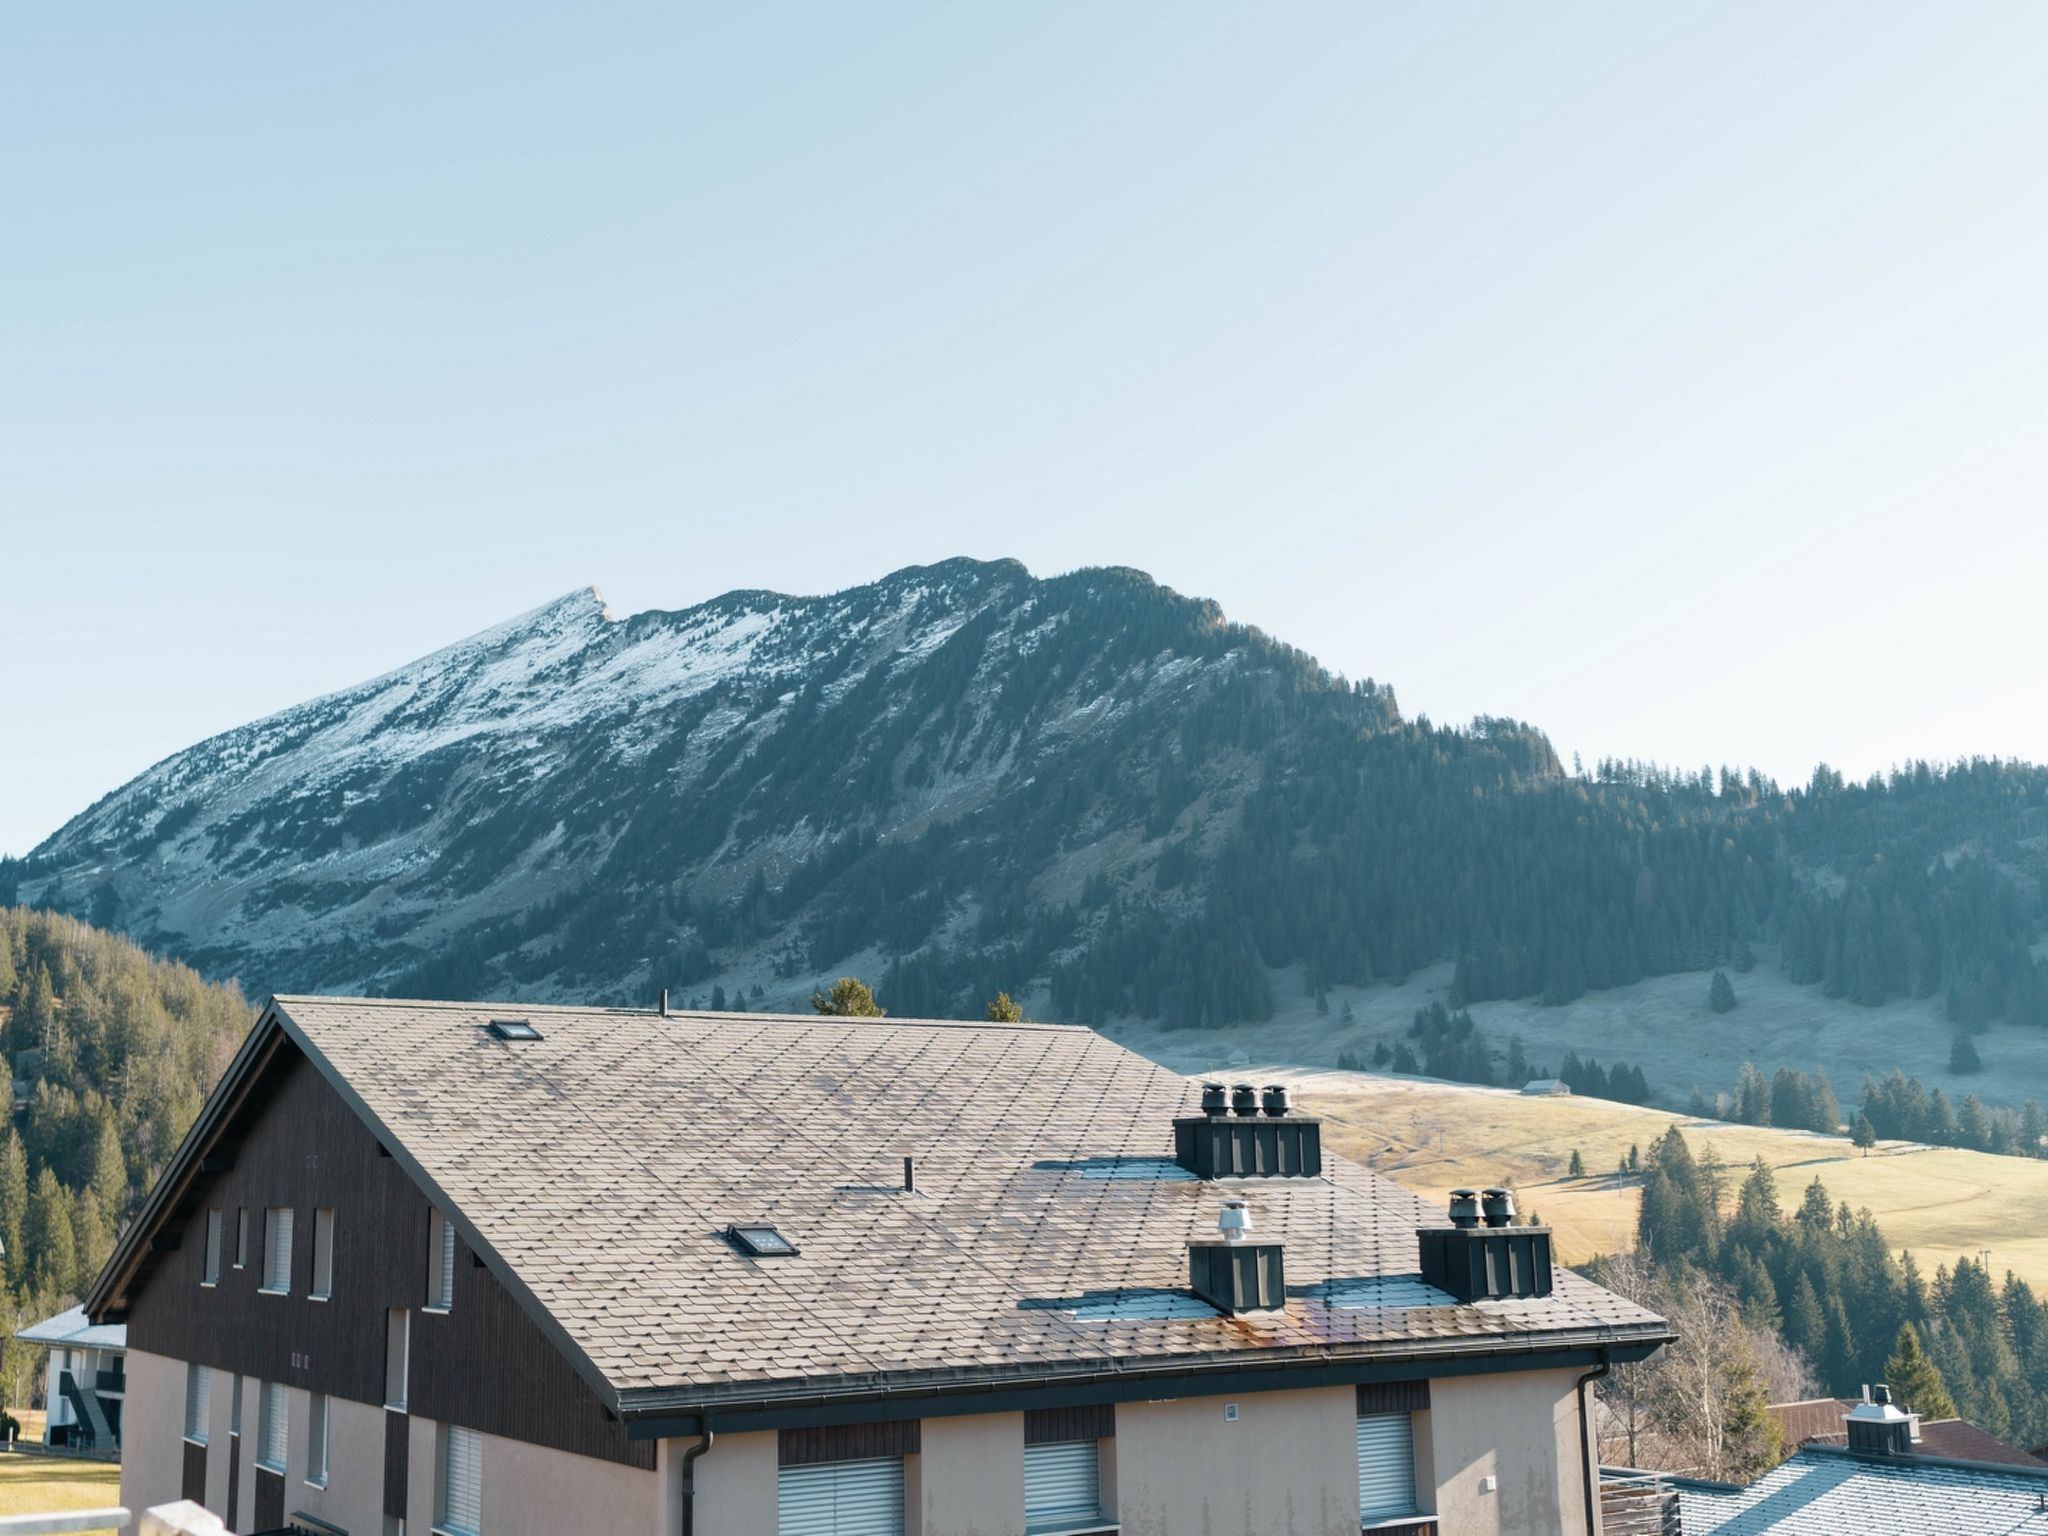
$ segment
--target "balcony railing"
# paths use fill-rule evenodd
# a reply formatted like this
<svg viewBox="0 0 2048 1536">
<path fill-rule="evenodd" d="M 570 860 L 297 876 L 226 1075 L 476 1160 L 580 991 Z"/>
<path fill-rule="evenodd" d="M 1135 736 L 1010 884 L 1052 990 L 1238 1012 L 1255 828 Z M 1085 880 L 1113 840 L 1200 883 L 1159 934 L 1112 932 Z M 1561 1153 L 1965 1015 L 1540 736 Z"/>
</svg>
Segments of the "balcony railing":
<svg viewBox="0 0 2048 1536">
<path fill-rule="evenodd" d="M 95 1372 L 94 1388 L 101 1395 L 118 1395 L 125 1394 L 126 1375 L 124 1369 L 100 1369 Z"/>
<path fill-rule="evenodd" d="M 1620 1473 L 1603 1469 L 1600 1482 L 1601 1524 L 1606 1536 L 1683 1536 L 1679 1495 L 1662 1476 L 1652 1473 Z"/>
</svg>

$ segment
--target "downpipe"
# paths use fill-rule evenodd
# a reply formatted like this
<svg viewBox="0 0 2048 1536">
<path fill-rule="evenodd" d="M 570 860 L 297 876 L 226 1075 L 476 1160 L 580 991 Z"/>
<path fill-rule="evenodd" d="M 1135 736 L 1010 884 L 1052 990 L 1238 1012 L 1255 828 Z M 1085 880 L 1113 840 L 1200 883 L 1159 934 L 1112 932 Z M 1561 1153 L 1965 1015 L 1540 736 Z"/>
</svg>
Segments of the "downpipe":
<svg viewBox="0 0 2048 1536">
<path fill-rule="evenodd" d="M 694 1480 L 696 1459 L 711 1449 L 716 1436 L 707 1421 L 703 1429 L 701 1441 L 684 1452 L 681 1465 L 680 1536 L 694 1536 Z"/>
<path fill-rule="evenodd" d="M 1585 1521 L 1587 1536 L 1599 1536 L 1598 1511 L 1598 1473 L 1592 1435 L 1592 1419 L 1586 1391 L 1588 1385 L 1606 1377 L 1611 1372 L 1611 1361 L 1608 1350 L 1602 1348 L 1599 1366 L 1581 1375 L 1576 1382 L 1581 1434 L 1582 1463 L 1585 1487 Z"/>
</svg>

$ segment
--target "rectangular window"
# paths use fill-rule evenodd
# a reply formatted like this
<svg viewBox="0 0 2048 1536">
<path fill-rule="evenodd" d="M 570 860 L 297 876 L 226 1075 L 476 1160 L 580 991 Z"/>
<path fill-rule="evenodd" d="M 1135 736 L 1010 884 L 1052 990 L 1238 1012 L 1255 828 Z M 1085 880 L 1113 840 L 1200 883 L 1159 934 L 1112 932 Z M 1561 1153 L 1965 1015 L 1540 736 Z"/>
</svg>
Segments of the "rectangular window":
<svg viewBox="0 0 2048 1536">
<path fill-rule="evenodd" d="M 892 1457 L 778 1467 L 778 1536 L 820 1536 L 824 1533 L 858 1532 L 865 1536 L 904 1536 L 904 1459 Z"/>
<path fill-rule="evenodd" d="M 237 1269 L 245 1268 L 247 1263 L 249 1230 L 248 1211 L 246 1207 L 238 1207 L 237 1214 L 234 1266 Z"/>
<path fill-rule="evenodd" d="M 409 1310 L 400 1308 L 387 1310 L 387 1345 L 385 1406 L 402 1410 L 406 1408 L 409 1359 Z"/>
<path fill-rule="evenodd" d="M 1051 1533 L 1084 1529 L 1101 1524 L 1098 1443 L 1092 1440 L 1026 1445 L 1024 1456 L 1024 1477 L 1027 1533 Z"/>
<path fill-rule="evenodd" d="M 211 1371 L 209 1366 L 188 1362 L 187 1372 L 184 1439 L 202 1445 L 207 1442 L 210 1410 Z"/>
<path fill-rule="evenodd" d="M 285 1469 L 288 1441 L 288 1407 L 284 1385 L 276 1382 L 263 1382 L 259 1402 L 259 1441 L 257 1465 L 282 1475 Z"/>
<path fill-rule="evenodd" d="M 1362 1525 L 1417 1515 L 1412 1415 L 1408 1413 L 1361 1414 L 1357 1420 L 1357 1451 Z"/>
<path fill-rule="evenodd" d="M 330 1207 L 316 1208 L 313 1241 L 313 1274 L 311 1296 L 318 1301 L 331 1298 L 333 1285 L 334 1209 Z"/>
<path fill-rule="evenodd" d="M 326 1394 L 314 1391 L 310 1396 L 308 1422 L 307 1467 L 305 1481 L 313 1486 L 325 1488 L 328 1480 L 329 1426 L 329 1406 Z"/>
<path fill-rule="evenodd" d="M 440 1431 L 440 1462 L 435 1530 L 450 1536 L 478 1536 L 481 1504 L 481 1436 L 477 1431 L 453 1425 L 442 1425 Z"/>
<path fill-rule="evenodd" d="M 238 1373 L 233 1376 L 231 1391 L 231 1407 L 230 1434 L 238 1437 L 242 1431 L 243 1376 Z"/>
<path fill-rule="evenodd" d="M 222 1230 L 222 1212 L 216 1208 L 211 1208 L 206 1211 L 205 1223 L 203 1273 L 202 1285 L 215 1286 L 219 1280 Z"/>
<path fill-rule="evenodd" d="M 294 1210 L 290 1207 L 270 1207 L 265 1209 L 264 1259 L 262 1291 L 274 1294 L 286 1294 L 290 1291 Z"/>
<path fill-rule="evenodd" d="M 455 1230 L 438 1209 L 431 1209 L 429 1231 L 429 1270 L 426 1308 L 432 1311 L 446 1311 L 452 1308 L 454 1276 Z"/>
</svg>

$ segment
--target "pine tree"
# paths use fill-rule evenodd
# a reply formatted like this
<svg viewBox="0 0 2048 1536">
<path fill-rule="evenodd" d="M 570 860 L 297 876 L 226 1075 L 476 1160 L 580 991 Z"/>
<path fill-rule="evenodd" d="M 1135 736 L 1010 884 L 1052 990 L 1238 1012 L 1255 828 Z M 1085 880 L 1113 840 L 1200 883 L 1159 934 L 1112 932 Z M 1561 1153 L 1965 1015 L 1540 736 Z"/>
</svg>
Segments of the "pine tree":
<svg viewBox="0 0 2048 1536">
<path fill-rule="evenodd" d="M 989 1022 L 998 1023 L 1010 1023 L 1021 1022 L 1023 1017 L 1020 1005 L 1016 1003 L 1006 991 L 999 991 L 996 996 L 987 1006 L 986 1017 Z"/>
<path fill-rule="evenodd" d="M 26 1159 L 19 1133 L 10 1125 L 0 1146 L 0 1242 L 4 1242 L 7 1271 L 15 1286 L 25 1283 L 29 1277 L 25 1237 L 29 1198 L 29 1184 Z"/>
<path fill-rule="evenodd" d="M 1570 1155 L 1568 1166 L 1567 1177 L 1574 1179 L 1582 1179 L 1585 1175 L 1585 1167 L 1582 1155 L 1579 1149 L 1574 1148 Z"/>
<path fill-rule="evenodd" d="M 70 1200 L 53 1172 L 45 1166 L 39 1170 L 29 1198 L 24 1243 L 31 1262 L 31 1277 L 34 1290 L 41 1296 L 57 1297 L 69 1293 L 79 1267 Z"/>
<path fill-rule="evenodd" d="M 71 1220 L 76 1267 L 71 1288 L 75 1294 L 83 1294 L 97 1277 L 113 1247 L 113 1229 L 92 1188 L 88 1187 L 79 1192 L 72 1203 Z"/>
<path fill-rule="evenodd" d="M 1851 1139 L 1854 1146 L 1862 1150 L 1866 1157 L 1871 1148 L 1875 1146 L 1878 1139 L 1875 1129 L 1867 1114 L 1859 1111 L 1852 1126 Z"/>
<path fill-rule="evenodd" d="M 1956 1418 L 1957 1410 L 1939 1370 L 1923 1349 L 1918 1332 L 1910 1322 L 1901 1326 L 1893 1351 L 1884 1364 L 1885 1379 L 1899 1402 L 1925 1419 Z"/>
<path fill-rule="evenodd" d="M 127 1169 L 111 1107 L 103 1102 L 100 1112 L 89 1187 L 97 1200 L 99 1209 L 109 1222 L 117 1222 L 125 1207 L 128 1187 Z"/>
<path fill-rule="evenodd" d="M 1787 1341 L 1804 1351 L 1817 1365 L 1821 1359 L 1826 1345 L 1826 1322 L 1816 1290 L 1809 1275 L 1802 1271 L 1785 1311 L 1784 1331 Z"/>
<path fill-rule="evenodd" d="M 727 1012 L 727 997 L 722 984 L 715 984 L 712 990 L 710 1005 L 712 1012 Z"/>
<path fill-rule="evenodd" d="M 814 1010 L 822 1016 L 885 1017 L 887 1012 L 877 1002 L 871 989 L 857 977 L 841 977 L 834 984 L 829 994 L 814 992 L 811 1001 Z"/>
<path fill-rule="evenodd" d="M 1955 1074 L 1972 1074 L 1982 1070 L 1982 1061 L 1972 1040 L 1967 1033 L 1959 1033 L 1953 1041 L 1949 1057 L 1949 1071 Z"/>
<path fill-rule="evenodd" d="M 1732 984 L 1725 971 L 1716 969 L 1712 976 L 1709 993 L 1709 1006 L 1715 1014 L 1724 1014 L 1734 1011 L 1738 1003 Z"/>
</svg>

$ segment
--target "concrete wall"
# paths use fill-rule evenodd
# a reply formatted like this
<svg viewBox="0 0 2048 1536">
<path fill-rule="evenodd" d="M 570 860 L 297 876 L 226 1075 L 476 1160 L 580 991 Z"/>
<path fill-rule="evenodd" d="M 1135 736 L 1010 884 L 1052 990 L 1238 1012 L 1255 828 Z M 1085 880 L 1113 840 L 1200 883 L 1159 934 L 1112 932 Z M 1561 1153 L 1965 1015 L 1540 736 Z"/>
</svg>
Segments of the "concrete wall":
<svg viewBox="0 0 2048 1536">
<path fill-rule="evenodd" d="M 1347 1387 L 1119 1404 L 1114 1458 L 1118 1508 L 1125 1536 L 1357 1536 L 1356 1393 Z M 1237 1404 L 1237 1419 L 1226 1418 L 1226 1404 Z"/>
<path fill-rule="evenodd" d="M 695 1462 L 695 1528 L 699 1533 L 772 1536 L 777 1528 L 778 1435 L 773 1431 L 717 1435 L 712 1449 Z M 683 1455 L 697 1439 L 664 1440 L 659 1446 L 657 1475 L 662 1485 L 662 1508 L 658 1530 L 667 1534 L 679 1530 L 680 1464 Z"/>
<path fill-rule="evenodd" d="M 127 1357 L 128 1378 L 121 1471 L 121 1501 L 132 1511 L 176 1501 L 181 1498 L 185 1377 L 185 1362 L 132 1350 Z"/>
<path fill-rule="evenodd" d="M 1436 1476 L 1436 1509 L 1445 1531 L 1471 1536 L 1520 1536 L 1524 1533 L 1580 1533 L 1586 1529 L 1584 1483 L 1575 1386 L 1579 1372 L 1563 1370 L 1440 1379 L 1432 1382 L 1429 1435 Z M 1496 1492 L 1482 1492 L 1480 1484 L 1488 1475 L 1498 1479 Z"/>
<path fill-rule="evenodd" d="M 921 1452 L 906 1463 L 906 1536 L 1022 1536 L 1025 1524 L 1023 1479 L 1024 1426 L 1021 1412 L 926 1419 L 920 1427 Z"/>
</svg>

